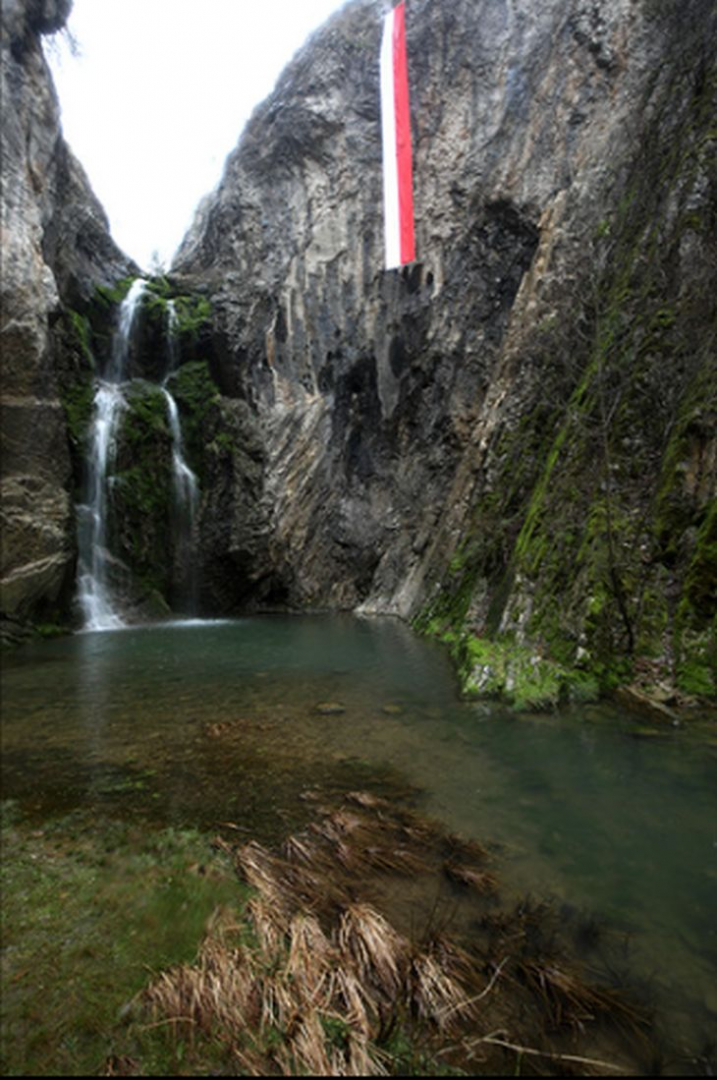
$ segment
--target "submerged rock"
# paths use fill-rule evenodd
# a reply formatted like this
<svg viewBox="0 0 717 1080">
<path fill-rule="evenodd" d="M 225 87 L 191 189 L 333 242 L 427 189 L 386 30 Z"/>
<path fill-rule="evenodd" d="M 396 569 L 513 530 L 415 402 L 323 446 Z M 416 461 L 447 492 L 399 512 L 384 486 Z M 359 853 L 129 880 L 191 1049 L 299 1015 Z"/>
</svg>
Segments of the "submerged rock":
<svg viewBox="0 0 717 1080">
<path fill-rule="evenodd" d="M 617 701 L 631 711 L 647 717 L 653 721 L 674 726 L 678 725 L 679 721 L 677 713 L 644 691 L 634 686 L 626 686 L 618 689 L 614 694 Z"/>
<path fill-rule="evenodd" d="M 327 702 L 323 703 L 320 703 L 315 706 L 315 710 L 318 714 L 326 716 L 340 715 L 346 712 L 345 706 L 335 702 Z"/>
</svg>

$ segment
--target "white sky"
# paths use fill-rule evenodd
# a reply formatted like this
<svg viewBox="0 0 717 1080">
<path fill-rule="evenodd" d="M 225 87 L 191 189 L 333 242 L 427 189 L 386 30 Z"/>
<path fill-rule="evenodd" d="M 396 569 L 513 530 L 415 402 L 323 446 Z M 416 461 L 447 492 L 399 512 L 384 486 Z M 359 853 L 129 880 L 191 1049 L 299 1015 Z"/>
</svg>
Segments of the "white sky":
<svg viewBox="0 0 717 1080">
<path fill-rule="evenodd" d="M 196 205 L 218 182 L 224 164 L 253 108 L 271 91 L 280 72 L 311 31 L 342 5 L 343 0 L 75 0 L 68 26 L 80 49 L 79 57 L 72 56 L 63 35 L 57 35 L 47 52 L 59 94 L 64 135 L 89 175 L 91 184 L 109 216 L 112 234 L 118 245 L 144 269 L 149 269 L 153 251 L 168 265 L 191 220 Z"/>
</svg>

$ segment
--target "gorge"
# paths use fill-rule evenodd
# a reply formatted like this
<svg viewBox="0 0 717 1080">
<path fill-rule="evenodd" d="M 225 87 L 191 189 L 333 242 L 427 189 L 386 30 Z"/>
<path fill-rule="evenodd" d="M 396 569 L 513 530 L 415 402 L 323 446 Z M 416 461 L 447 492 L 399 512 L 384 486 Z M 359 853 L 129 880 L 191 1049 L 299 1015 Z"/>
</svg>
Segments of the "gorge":
<svg viewBox="0 0 717 1080">
<path fill-rule="evenodd" d="M 4 0 L 2 8 L 1 553 L 3 929 L 0 1065 L 25 1075 L 550 1073 L 712 1075 L 715 1065 L 715 723 L 717 655 L 717 11 L 712 0 L 409 0 L 407 18 L 418 260 L 399 271 L 383 271 L 378 60 L 383 2 L 350 0 L 303 46 L 246 126 L 168 269 L 150 275 L 119 250 L 83 170 L 65 142 L 42 39 L 62 31 L 72 0 Z"/>
<path fill-rule="evenodd" d="M 396 614 L 449 641 L 467 689 L 530 705 L 593 695 L 634 678 L 685 695 L 714 696 L 715 634 L 714 10 L 694 0 L 685 19 L 657 0 L 604 5 L 564 0 L 528 12 L 506 1 L 451 5 L 415 0 L 409 19 L 419 261 L 398 273 L 381 270 L 379 118 L 375 71 L 380 24 L 372 0 L 358 0 L 342 9 L 299 53 L 246 127 L 216 192 L 206 198 L 166 277 L 155 281 L 145 294 L 132 377 L 162 382 L 169 347 L 177 349 L 172 391 L 186 432 L 186 457 L 202 488 L 196 524 L 199 611 L 221 615 L 244 610 L 351 610 Z M 68 4 L 10 6 L 3 30 L 7 88 L 5 228 L 3 636 L 12 640 L 34 624 L 71 624 L 77 556 L 75 513 L 89 428 L 93 364 L 104 365 L 122 297 L 138 272 L 112 244 L 100 208 L 64 142 L 39 40 L 62 25 Z M 120 442 L 109 524 L 114 554 L 123 565 L 128 609 L 155 614 L 177 603 L 164 540 L 171 527 L 171 405 L 139 382 Z M 176 343 L 167 344 L 170 306 L 177 306 Z"/>
</svg>

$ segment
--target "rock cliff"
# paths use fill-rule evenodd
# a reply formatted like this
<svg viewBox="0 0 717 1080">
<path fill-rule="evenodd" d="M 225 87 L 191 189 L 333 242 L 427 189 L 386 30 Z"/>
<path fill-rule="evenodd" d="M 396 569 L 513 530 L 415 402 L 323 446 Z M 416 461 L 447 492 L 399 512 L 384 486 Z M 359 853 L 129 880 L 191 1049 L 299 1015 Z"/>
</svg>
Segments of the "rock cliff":
<svg viewBox="0 0 717 1080">
<path fill-rule="evenodd" d="M 697 0 L 676 7 L 661 0 L 553 0 L 525 5 L 512 0 L 410 0 L 407 16 L 419 261 L 400 272 L 383 272 L 377 63 L 382 6 L 377 0 L 353 0 L 310 40 L 248 123 L 217 190 L 205 200 L 174 264 L 174 283 L 211 299 L 211 369 L 222 392 L 223 442 L 206 475 L 201 539 L 205 605 L 220 612 L 244 603 L 353 608 L 408 617 L 451 642 L 468 687 L 523 702 L 550 701 L 639 673 L 697 692 L 714 693 L 716 425 L 715 376 L 715 107 L 717 27 L 714 4 Z"/>
<path fill-rule="evenodd" d="M 75 541 L 71 462 L 61 388 L 73 386 L 82 353 L 67 312 L 88 300 L 98 284 L 110 285 L 133 268 L 110 239 L 106 218 L 82 170 L 61 136 L 58 102 L 41 48 L 41 35 L 60 31 L 70 10 L 71 0 L 3 0 L 2 11 L 2 324 L 0 330 L 3 367 L 1 409 L 2 453 L 2 564 L 0 568 L 0 626 L 3 636 L 14 636 L 28 622 L 50 618 L 67 607 L 74 577 Z"/>
</svg>

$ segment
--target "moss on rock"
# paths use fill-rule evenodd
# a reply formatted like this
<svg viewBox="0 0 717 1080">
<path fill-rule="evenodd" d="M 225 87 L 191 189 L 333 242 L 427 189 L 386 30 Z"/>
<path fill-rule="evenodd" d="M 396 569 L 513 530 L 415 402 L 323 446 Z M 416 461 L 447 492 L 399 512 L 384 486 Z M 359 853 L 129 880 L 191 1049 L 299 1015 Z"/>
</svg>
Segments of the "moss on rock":
<svg viewBox="0 0 717 1080">
<path fill-rule="evenodd" d="M 211 376 L 207 362 L 202 360 L 184 363 L 168 380 L 168 387 L 176 400 L 182 423 L 182 429 L 185 449 L 190 465 L 201 481 L 205 473 L 205 456 L 209 441 L 207 432 L 214 427 L 211 418 L 216 409 L 219 398 L 219 391 Z"/>
<path fill-rule="evenodd" d="M 166 398 L 160 388 L 136 379 L 127 393 L 127 406 L 122 418 L 118 439 L 116 469 L 110 483 L 110 532 L 112 548 L 129 568 L 147 594 L 155 592 L 166 598 L 171 584 L 172 565 L 167 538 L 171 536 L 172 490 L 172 440 L 168 422 Z"/>
<path fill-rule="evenodd" d="M 691 85 L 681 72 L 654 108 L 641 136 L 632 171 L 615 195 L 614 210 L 593 229 L 573 295 L 563 297 L 565 316 L 541 321 L 521 357 L 527 391 L 522 410 L 507 411 L 494 437 L 477 490 L 469 529 L 417 626 L 448 641 L 467 692 L 499 697 L 517 706 L 604 691 L 631 680 L 643 662 L 657 680 L 692 694 L 715 696 L 715 612 L 717 608 L 717 549 L 714 502 L 717 429 L 716 306 L 713 278 L 695 271 L 707 257 L 704 238 L 710 235 L 710 201 L 699 194 L 715 81 Z M 685 238 L 702 247 L 693 264 L 684 261 Z M 684 114 L 677 124 L 674 101 L 682 102 Z"/>
</svg>

